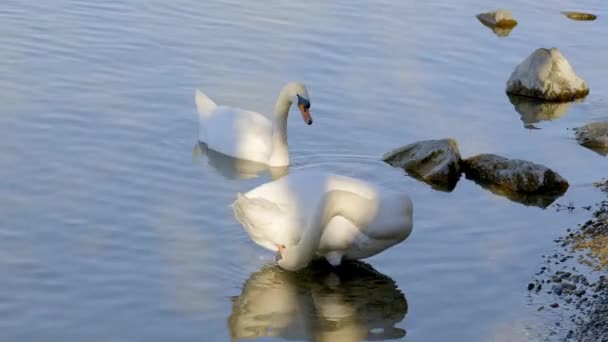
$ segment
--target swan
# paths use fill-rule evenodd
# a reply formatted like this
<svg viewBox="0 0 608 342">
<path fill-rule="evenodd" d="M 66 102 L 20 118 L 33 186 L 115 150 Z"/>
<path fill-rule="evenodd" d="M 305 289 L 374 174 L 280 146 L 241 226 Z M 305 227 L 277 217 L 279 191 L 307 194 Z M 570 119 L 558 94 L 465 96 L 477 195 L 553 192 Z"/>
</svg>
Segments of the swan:
<svg viewBox="0 0 608 342">
<path fill-rule="evenodd" d="M 277 100 L 272 121 L 260 113 L 229 106 L 218 106 L 198 88 L 195 92 L 195 100 L 199 117 L 199 141 L 206 144 L 209 148 L 235 158 L 264 164 L 273 167 L 283 167 L 289 165 L 289 158 L 287 138 L 287 120 L 289 109 L 293 103 L 297 104 L 305 123 L 309 125 L 313 122 L 310 111 L 310 98 L 304 84 L 297 82 L 289 82 L 282 89 Z"/>
<path fill-rule="evenodd" d="M 373 256 L 403 241 L 410 235 L 413 225 L 413 204 L 408 195 L 402 191 L 391 191 L 361 180 L 341 175 L 311 170 L 301 170 L 257 187 L 243 194 L 238 193 L 236 199 L 232 204 L 234 215 L 255 243 L 269 250 L 278 251 L 276 258 L 278 265 L 284 269 L 294 271 L 304 268 L 314 259 L 325 258 L 332 266 L 339 266 L 343 260 L 357 260 Z"/>
</svg>

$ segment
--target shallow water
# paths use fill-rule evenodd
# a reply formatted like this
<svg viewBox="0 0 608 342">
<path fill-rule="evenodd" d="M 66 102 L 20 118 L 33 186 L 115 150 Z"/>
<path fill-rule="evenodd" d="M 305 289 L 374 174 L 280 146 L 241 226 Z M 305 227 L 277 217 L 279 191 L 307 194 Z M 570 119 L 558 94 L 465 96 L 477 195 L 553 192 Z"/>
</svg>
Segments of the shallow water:
<svg viewBox="0 0 608 342">
<path fill-rule="evenodd" d="M 507 37 L 498 37 L 473 16 L 500 5 L 476 0 L 462 2 L 320 1 L 295 2 L 193 1 L 115 1 L 101 4 L 80 0 L 55 0 L 47 2 L 4 0 L 0 6 L 0 150 L 0 329 L 4 340 L 34 341 L 65 340 L 114 341 L 173 340 L 230 340 L 231 336 L 268 335 L 264 340 L 307 339 L 346 341 L 383 336 L 415 341 L 468 340 L 531 340 L 539 320 L 526 299 L 526 285 L 554 238 L 588 217 L 587 211 L 562 212 L 519 204 L 493 194 L 463 178 L 452 193 L 439 192 L 378 161 L 383 152 L 417 140 L 450 137 L 457 139 L 463 157 L 485 152 L 534 161 L 555 169 L 571 183 L 568 192 L 556 202 L 591 205 L 599 196 L 590 184 L 606 175 L 608 159 L 575 143 L 571 128 L 606 117 L 608 85 L 605 7 L 588 0 L 573 5 L 565 0 L 550 3 L 515 1 L 508 6 L 519 23 Z M 345 280 L 339 275 L 290 281 L 279 271 L 276 286 L 258 286 L 259 294 L 302 309 L 295 316 L 254 301 L 247 307 L 248 288 L 274 275 L 273 256 L 250 241 L 228 208 L 237 193 L 268 181 L 271 175 L 242 179 L 203 156 L 196 141 L 198 124 L 192 95 L 197 86 L 218 102 L 269 112 L 283 83 L 292 79 L 305 81 L 311 94 L 314 125 L 306 127 L 295 115 L 288 121 L 292 171 L 305 168 L 326 169 L 409 190 L 416 206 L 413 235 L 405 243 L 367 260 L 380 275 Z M 552 120 L 523 119 L 503 91 L 513 67 L 537 48 L 558 46 L 592 91 L 585 101 L 560 109 Z M 594 22 L 573 22 L 559 11 L 580 10 L 598 15 Z M 397 299 L 383 309 L 360 300 L 386 292 Z M 240 313 L 245 319 L 239 326 L 231 324 Z M 382 289 L 365 283 L 380 279 Z"/>
</svg>

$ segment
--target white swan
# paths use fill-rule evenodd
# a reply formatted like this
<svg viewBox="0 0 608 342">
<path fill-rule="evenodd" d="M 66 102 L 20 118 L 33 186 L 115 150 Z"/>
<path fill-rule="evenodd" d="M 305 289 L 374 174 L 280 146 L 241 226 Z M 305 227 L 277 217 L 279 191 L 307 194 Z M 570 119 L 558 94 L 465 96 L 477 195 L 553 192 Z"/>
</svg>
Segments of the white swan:
<svg viewBox="0 0 608 342">
<path fill-rule="evenodd" d="M 307 89 L 302 83 L 290 82 L 282 89 L 276 102 L 273 121 L 259 113 L 238 108 L 217 105 L 198 88 L 195 92 L 195 99 L 199 116 L 199 141 L 205 143 L 209 148 L 235 158 L 261 163 L 273 167 L 281 167 L 289 165 L 289 158 L 287 138 L 287 116 L 292 103 L 296 103 L 304 120 L 309 125 L 313 124 L 310 112 L 310 100 Z"/>
<path fill-rule="evenodd" d="M 236 218 L 243 226 L 254 242 L 270 250 L 279 251 L 277 262 L 282 268 L 295 271 L 307 266 L 312 259 L 325 258 L 333 266 L 339 265 L 343 259 L 350 260 L 363 259 L 377 254 L 407 238 L 412 230 L 413 203 L 403 191 L 390 191 L 350 177 L 314 171 L 303 170 L 262 185 L 244 194 L 237 194 L 237 199 L 232 205 Z"/>
</svg>

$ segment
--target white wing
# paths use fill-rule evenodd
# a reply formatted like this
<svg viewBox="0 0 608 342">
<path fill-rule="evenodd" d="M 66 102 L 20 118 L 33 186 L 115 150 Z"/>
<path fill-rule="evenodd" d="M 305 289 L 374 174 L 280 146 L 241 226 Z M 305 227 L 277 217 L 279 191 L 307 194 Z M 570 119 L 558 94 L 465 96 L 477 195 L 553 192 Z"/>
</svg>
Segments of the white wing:
<svg viewBox="0 0 608 342">
<path fill-rule="evenodd" d="M 271 202 L 262 198 L 249 198 L 239 193 L 236 200 L 232 205 L 235 217 L 243 226 L 253 241 L 264 248 L 275 251 L 278 244 L 286 245 L 295 243 L 299 239 L 300 233 L 294 231 L 293 227 L 301 226 L 292 220 L 296 219 L 291 214 L 289 208 Z"/>
</svg>

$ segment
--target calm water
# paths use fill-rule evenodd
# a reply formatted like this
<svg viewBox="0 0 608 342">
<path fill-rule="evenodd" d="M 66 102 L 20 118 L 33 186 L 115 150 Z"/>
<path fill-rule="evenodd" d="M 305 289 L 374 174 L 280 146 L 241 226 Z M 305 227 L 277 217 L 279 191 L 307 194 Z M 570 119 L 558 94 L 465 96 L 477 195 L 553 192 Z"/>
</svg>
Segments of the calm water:
<svg viewBox="0 0 608 342">
<path fill-rule="evenodd" d="M 554 168 L 572 184 L 560 203 L 591 204 L 599 197 L 590 184 L 606 175 L 608 159 L 577 145 L 568 129 L 608 116 L 608 44 L 605 6 L 591 0 L 541 2 L 515 1 L 508 4 L 520 24 L 506 37 L 500 38 L 476 20 L 474 14 L 500 6 L 498 2 L 471 0 L 457 4 L 450 1 L 335 1 L 331 2 L 140 0 L 97 3 L 83 0 L 56 0 L 45 2 L 3 0 L 0 4 L 0 332 L 5 341 L 159 341 L 163 340 L 216 341 L 258 336 L 263 340 L 351 341 L 365 338 L 416 341 L 445 341 L 531 340 L 542 329 L 544 316 L 537 316 L 527 297 L 526 285 L 541 261 L 540 255 L 552 251 L 553 239 L 588 216 L 581 209 L 570 213 L 522 205 L 492 194 L 463 178 L 452 193 L 437 192 L 378 161 L 380 154 L 415 140 L 455 137 L 464 156 L 487 152 L 535 161 Z M 270 180 L 269 175 L 242 180 L 199 153 L 193 91 L 198 85 L 217 102 L 270 113 L 281 86 L 289 79 L 305 81 L 310 91 L 315 124 L 309 127 L 294 115 L 288 124 L 293 170 L 317 167 L 409 189 L 416 206 L 414 232 L 406 242 L 367 261 L 374 269 L 360 269 L 357 277 L 320 270 L 313 274 L 291 275 L 271 267 L 274 256 L 252 243 L 233 217 L 229 205 L 238 193 Z M 513 67 L 538 47 L 558 46 L 590 86 L 591 95 L 582 103 L 569 106 L 558 119 L 533 123 L 537 130 L 528 129 L 503 91 Z M 596 22 L 575 22 L 562 16 L 560 10 L 588 10 L 599 16 Z"/>
</svg>

